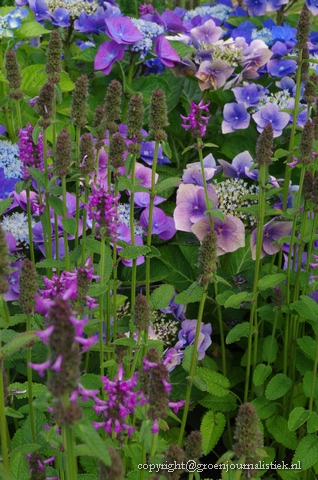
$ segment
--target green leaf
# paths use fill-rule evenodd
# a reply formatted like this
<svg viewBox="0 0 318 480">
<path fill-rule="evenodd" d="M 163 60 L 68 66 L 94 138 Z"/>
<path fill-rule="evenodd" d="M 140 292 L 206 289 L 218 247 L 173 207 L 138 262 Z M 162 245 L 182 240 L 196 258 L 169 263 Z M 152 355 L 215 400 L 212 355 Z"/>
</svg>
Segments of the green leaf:
<svg viewBox="0 0 318 480">
<path fill-rule="evenodd" d="M 182 151 L 182 155 L 183 155 L 187 152 L 192 149 L 195 149 L 195 145 L 191 145 L 187 147 Z"/>
<path fill-rule="evenodd" d="M 126 338 L 121 338 L 117 339 L 113 342 L 115 345 L 130 346 L 134 346 L 136 345 L 136 341 L 132 338 L 128 338 L 128 337 Z"/>
<path fill-rule="evenodd" d="M 295 432 L 290 432 L 288 428 L 287 420 L 282 417 L 278 415 L 275 415 L 267 419 L 266 424 L 268 430 L 276 441 L 284 446 L 295 451 L 298 445 L 298 440 L 296 436 Z"/>
<path fill-rule="evenodd" d="M 318 305 L 315 301 L 315 300 L 311 298 L 304 295 L 301 295 L 299 300 L 291 304 L 290 307 L 298 313 L 298 314 L 306 319 L 317 322 L 318 312 Z"/>
<path fill-rule="evenodd" d="M 157 310 L 161 310 L 167 308 L 169 304 L 169 303 L 172 299 L 175 292 L 175 290 L 173 286 L 168 284 L 163 284 L 157 288 L 153 291 L 150 297 L 150 303 L 153 309 Z"/>
<path fill-rule="evenodd" d="M 26 455 L 25 453 L 20 451 L 11 458 L 10 465 L 10 474 L 12 475 L 13 479 L 24 480 L 29 480 L 30 476 L 29 469 L 29 465 L 26 459 Z"/>
<path fill-rule="evenodd" d="M 67 231 L 66 232 L 73 236 L 75 236 L 77 227 L 76 219 L 74 218 L 63 218 L 62 221 L 63 228 Z"/>
<path fill-rule="evenodd" d="M 196 375 L 202 378 L 206 383 L 208 387 L 208 392 L 220 397 L 226 396 L 229 392 L 228 390 L 230 387 L 230 383 L 228 379 L 220 373 L 213 371 L 209 370 L 209 369 L 201 367 L 197 369 Z"/>
<path fill-rule="evenodd" d="M 318 429 L 318 414 L 315 412 L 311 412 L 311 414 L 308 420 L 307 421 L 307 430 L 309 434 L 316 432 Z"/>
<path fill-rule="evenodd" d="M 200 399 L 198 403 L 204 407 L 210 410 L 215 411 L 228 412 L 235 411 L 237 407 L 236 399 L 233 394 L 230 393 L 225 396 L 221 397 L 211 394 L 206 395 L 203 399 Z"/>
<path fill-rule="evenodd" d="M 32 97 L 38 95 L 40 88 L 46 83 L 47 79 L 47 75 L 45 72 L 45 64 L 37 64 L 28 66 L 22 70 L 22 84 L 21 88 L 25 94 Z M 61 76 L 60 85 L 62 92 L 68 92 L 73 90 L 75 85 L 70 79 L 67 73 L 63 72 L 62 71 Z"/>
<path fill-rule="evenodd" d="M 246 301 L 252 300 L 253 296 L 253 294 L 245 291 L 237 294 L 231 295 L 231 297 L 229 297 L 225 303 L 225 308 L 233 308 L 240 309 L 243 302 Z"/>
<path fill-rule="evenodd" d="M 10 206 L 13 201 L 13 198 L 9 198 L 2 200 L 0 203 L 0 215 L 2 215 Z"/>
<path fill-rule="evenodd" d="M 35 334 L 34 332 L 23 332 L 15 335 L 14 338 L 5 345 L 4 346 L 2 350 L 4 357 L 7 358 L 17 351 L 33 342 L 33 343 L 39 340 L 39 339 Z"/>
<path fill-rule="evenodd" d="M 204 392 L 207 391 L 208 387 L 205 381 L 200 377 L 196 375 L 192 377 L 192 382 L 195 387 L 199 390 Z"/>
<path fill-rule="evenodd" d="M 54 210 L 55 214 L 59 216 L 63 216 L 63 208 L 64 204 L 62 200 L 61 199 L 54 196 L 50 196 L 48 200 L 49 204 Z"/>
<path fill-rule="evenodd" d="M 318 386 L 317 375 L 314 381 L 314 375 L 312 371 L 308 371 L 304 376 L 303 381 L 303 387 L 304 393 L 307 398 L 311 397 L 312 386 L 314 382 L 313 397 L 314 398 L 318 398 Z"/>
<path fill-rule="evenodd" d="M 185 304 L 198 302 L 200 301 L 202 297 L 203 287 L 199 285 L 198 285 L 197 281 L 193 283 L 187 289 L 176 296 L 174 300 L 177 304 Z"/>
<path fill-rule="evenodd" d="M 15 382 L 10 384 L 9 389 L 9 394 L 11 394 L 18 399 L 28 398 L 29 394 L 28 393 L 28 382 L 21 383 L 17 382 Z M 38 383 L 32 383 L 32 396 L 34 397 L 38 397 L 39 395 L 47 392 L 47 388 L 45 385 Z"/>
<path fill-rule="evenodd" d="M 196 51 L 194 48 L 187 45 L 180 41 L 173 40 L 169 40 L 169 42 L 172 47 L 181 58 L 196 52 Z"/>
<path fill-rule="evenodd" d="M 313 466 L 318 460 L 318 439 L 316 435 L 308 435 L 301 439 L 294 456 L 292 462 L 295 463 L 301 462 L 300 463 L 302 470 L 306 470 Z"/>
<path fill-rule="evenodd" d="M 136 259 L 140 256 L 146 255 L 149 251 L 150 253 L 150 249 L 148 246 L 144 245 L 145 246 L 129 246 L 122 249 L 119 253 L 120 256 L 126 260 L 129 260 Z"/>
<path fill-rule="evenodd" d="M 170 160 L 172 156 L 172 154 L 171 149 L 169 144 L 168 141 L 162 141 L 161 143 L 163 152 L 165 156 L 166 155 Z"/>
<path fill-rule="evenodd" d="M 290 412 L 288 422 L 288 427 L 290 431 L 294 431 L 296 430 L 308 420 L 311 414 L 310 410 L 306 410 L 302 407 L 296 407 Z"/>
<path fill-rule="evenodd" d="M 89 237 L 87 237 L 83 242 L 87 248 L 91 250 L 95 253 L 96 253 L 100 254 L 101 250 L 101 242 L 93 238 Z"/>
<path fill-rule="evenodd" d="M 134 191 L 134 189 L 131 182 L 129 178 L 123 175 L 118 177 L 119 190 L 121 191 L 124 190 Z"/>
<path fill-rule="evenodd" d="M 316 356 L 316 341 L 311 337 L 307 336 L 303 336 L 302 338 L 297 339 L 297 342 L 302 351 L 304 352 L 307 357 L 314 361 Z"/>
<path fill-rule="evenodd" d="M 101 461 L 106 465 L 111 465 L 111 460 L 108 451 L 107 447 L 107 443 L 105 443 L 89 421 L 81 420 L 74 428 L 76 434 L 80 437 L 84 444 L 88 446 L 91 452 L 91 455 L 97 458 Z"/>
<path fill-rule="evenodd" d="M 36 268 L 63 268 L 65 265 L 65 261 L 63 260 L 54 260 L 46 259 L 42 261 L 37 263 L 36 264 Z"/>
<path fill-rule="evenodd" d="M 28 168 L 29 173 L 30 173 L 33 178 L 38 184 L 39 186 L 44 187 L 45 185 L 45 173 L 42 171 L 38 169 L 34 168 Z"/>
<path fill-rule="evenodd" d="M 275 274 L 267 275 L 258 281 L 258 287 L 260 290 L 264 290 L 268 288 L 273 288 L 277 285 L 282 282 L 286 279 L 286 274 L 280 273 L 279 274 Z"/>
<path fill-rule="evenodd" d="M 170 188 L 172 188 L 176 186 L 180 183 L 181 179 L 178 177 L 170 177 L 157 184 L 155 190 L 156 194 L 159 194 Z"/>
<path fill-rule="evenodd" d="M 276 405 L 271 402 L 264 397 L 258 397 L 252 401 L 252 403 L 256 409 L 259 418 L 262 419 L 266 419 L 273 415 L 276 409 Z"/>
<path fill-rule="evenodd" d="M 272 367 L 269 365 L 262 364 L 258 364 L 255 369 L 255 370 L 253 374 L 253 381 L 255 386 L 258 386 L 263 385 L 267 377 L 270 375 L 272 371 Z"/>
<path fill-rule="evenodd" d="M 225 417 L 222 412 L 218 412 L 208 411 L 204 416 L 201 423 L 200 431 L 202 435 L 202 449 L 205 456 L 215 447 L 221 436 L 224 430 L 226 423 Z"/>
<path fill-rule="evenodd" d="M 6 406 L 5 409 L 5 415 L 10 417 L 17 418 L 24 418 L 24 415 L 21 413 L 17 411 L 10 407 Z"/>
<path fill-rule="evenodd" d="M 187 347 L 184 352 L 184 357 L 182 361 L 182 366 L 185 371 L 189 373 L 192 359 L 193 349 L 194 348 L 193 345 L 191 345 Z"/>
<path fill-rule="evenodd" d="M 169 247 L 165 246 L 158 249 L 161 255 L 160 260 L 162 262 L 168 267 L 169 273 L 166 278 L 167 282 L 174 285 L 178 291 L 182 291 L 186 289 L 196 280 L 196 276 L 192 267 L 185 257 L 182 253 L 180 249 L 177 245 L 169 245 Z"/>
<path fill-rule="evenodd" d="M 269 336 L 264 339 L 264 341 L 262 349 L 262 357 L 263 361 L 267 362 L 274 363 L 277 357 L 278 351 L 278 346 L 276 338 L 272 338 L 272 336 Z"/>
<path fill-rule="evenodd" d="M 15 30 L 14 35 L 17 39 L 21 39 L 34 38 L 42 35 L 51 33 L 51 31 L 44 28 L 39 22 L 35 21 L 29 21 L 25 23 L 20 27 Z"/>
<path fill-rule="evenodd" d="M 239 341 L 242 337 L 248 337 L 249 335 L 249 329 L 250 327 L 249 322 L 244 322 L 234 326 L 229 332 L 226 338 L 226 343 L 229 344 Z M 253 326 L 253 333 L 255 329 Z"/>
<path fill-rule="evenodd" d="M 266 398 L 269 400 L 275 400 L 284 396 L 287 391 L 291 388 L 292 384 L 292 380 L 284 374 L 280 372 L 280 374 L 275 375 L 270 381 L 267 386 L 265 393 Z"/>
</svg>

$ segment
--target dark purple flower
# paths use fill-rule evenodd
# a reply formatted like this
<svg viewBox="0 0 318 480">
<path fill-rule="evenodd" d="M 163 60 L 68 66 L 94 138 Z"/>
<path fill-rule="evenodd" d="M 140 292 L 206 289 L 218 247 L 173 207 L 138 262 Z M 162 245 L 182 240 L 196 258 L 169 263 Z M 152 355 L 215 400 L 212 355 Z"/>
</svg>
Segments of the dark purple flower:
<svg viewBox="0 0 318 480">
<path fill-rule="evenodd" d="M 222 123 L 222 133 L 224 134 L 234 132 L 240 129 L 245 129 L 249 127 L 250 121 L 250 116 L 246 110 L 244 104 L 240 103 L 229 103 L 224 106 L 223 115 L 224 119 Z"/>
<path fill-rule="evenodd" d="M 150 141 L 148 142 L 142 142 L 141 147 L 140 156 L 148 165 L 152 165 L 153 161 L 155 146 L 155 141 Z M 167 157 L 163 155 L 162 147 L 161 145 L 159 146 L 157 162 L 160 167 L 164 164 L 170 164 L 171 162 Z"/>
<path fill-rule="evenodd" d="M 245 105 L 245 107 L 256 106 L 260 100 L 265 97 L 265 88 L 260 85 L 252 83 L 250 84 L 244 82 L 242 87 L 236 87 L 232 89 L 235 96 L 236 101 Z"/>
<path fill-rule="evenodd" d="M 9 289 L 8 292 L 3 294 L 3 297 L 5 301 L 13 301 L 18 300 L 20 292 L 19 287 L 19 278 L 21 270 L 22 265 L 23 261 L 16 261 L 18 262 L 11 263 L 11 273 L 9 277 L 7 279 L 9 285 Z"/>
<path fill-rule="evenodd" d="M 203 112 L 209 113 L 209 109 L 210 101 L 206 104 L 203 103 L 203 99 L 202 98 L 198 105 L 191 101 L 189 114 L 187 117 L 180 115 L 184 122 L 181 126 L 186 130 L 192 130 L 192 135 L 196 138 L 200 138 L 205 136 L 206 131 L 206 127 L 211 116 L 212 115 L 203 116 Z"/>
<path fill-rule="evenodd" d="M 123 58 L 125 51 L 124 45 L 120 44 L 113 40 L 108 42 L 104 42 L 100 45 L 96 56 L 94 62 L 94 66 L 95 70 L 102 70 L 105 75 L 109 74 L 115 61 L 119 61 Z"/>
<path fill-rule="evenodd" d="M 43 171 L 43 136 L 41 133 L 38 137 L 38 141 L 35 145 L 32 134 L 35 128 L 31 124 L 27 124 L 25 128 L 19 130 L 18 140 L 19 151 L 19 155 L 21 160 L 23 164 L 22 171 L 23 175 L 23 179 L 26 180 L 33 177 L 28 173 L 28 168 L 36 168 Z"/>
<path fill-rule="evenodd" d="M 176 349 L 185 348 L 190 345 L 193 345 L 195 339 L 197 323 L 197 320 L 184 320 L 181 324 L 181 329 L 178 335 L 179 340 L 175 346 Z M 200 330 L 198 346 L 198 360 L 202 360 L 204 358 L 206 350 L 210 346 L 212 342 L 211 338 L 212 332 L 212 328 L 211 324 L 205 324 L 201 323 Z"/>
<path fill-rule="evenodd" d="M 6 131 L 6 126 L 4 125 L 0 125 L 0 135 L 4 136 Z"/>
<path fill-rule="evenodd" d="M 121 44 L 131 44 L 143 39 L 143 35 L 139 31 L 134 25 L 129 17 L 122 16 L 120 17 L 111 17 L 105 19 L 106 27 L 106 32 L 109 37 L 113 39 L 116 43 Z"/>
<path fill-rule="evenodd" d="M 154 58 L 145 61 L 146 69 L 144 75 L 148 75 L 151 74 L 151 73 L 160 75 L 162 73 L 166 70 L 164 65 L 159 58 Z"/>
<path fill-rule="evenodd" d="M 7 199 L 12 192 L 14 191 L 14 188 L 15 184 L 20 180 L 17 178 L 6 178 L 3 168 L 0 168 L 0 199 Z"/>
<path fill-rule="evenodd" d="M 266 254 L 271 255 L 277 254 L 283 245 L 273 244 L 273 242 L 277 242 L 280 238 L 290 235 L 292 230 L 292 221 L 280 222 L 275 222 L 276 218 L 274 218 L 264 226 L 263 233 L 263 238 L 262 249 L 260 258 L 263 258 Z M 257 228 L 252 233 L 250 243 L 252 254 L 252 259 L 255 260 L 256 258 L 256 250 Z"/>
<path fill-rule="evenodd" d="M 139 15 L 142 16 L 148 14 L 154 14 L 155 12 L 153 6 L 145 3 L 146 4 L 143 4 L 139 5 L 138 10 L 139 8 Z"/>
<path fill-rule="evenodd" d="M 164 211 L 159 208 L 155 207 L 153 208 L 152 227 L 151 233 L 159 236 L 163 240 L 168 240 L 172 238 L 175 234 L 176 230 L 173 218 L 166 215 Z M 140 224 L 143 228 L 148 229 L 149 225 L 149 206 L 142 213 L 140 219 Z"/>
<path fill-rule="evenodd" d="M 281 135 L 283 130 L 289 122 L 290 117 L 288 113 L 280 112 L 277 106 L 273 104 L 268 103 L 265 107 L 258 111 L 254 114 L 252 116 L 257 125 L 257 130 L 261 133 L 266 125 L 271 122 L 273 129 L 273 136 L 277 137 Z"/>
<path fill-rule="evenodd" d="M 223 169 L 223 176 L 226 178 L 248 178 L 246 174 L 246 169 L 250 169 L 254 162 L 251 156 L 247 150 L 236 156 L 233 160 L 231 164 L 226 161 L 222 160 L 217 160 L 222 165 Z"/>
<path fill-rule="evenodd" d="M 154 49 L 155 53 L 163 64 L 168 67 L 174 67 L 174 63 L 180 61 L 180 59 L 178 55 L 174 49 L 171 46 L 169 42 L 164 36 L 165 35 L 161 35 L 156 38 Z"/>
<path fill-rule="evenodd" d="M 265 15 L 266 11 L 267 4 L 267 0 L 244 0 L 244 4 L 247 6 L 249 15 L 254 16 L 260 16 Z"/>
<path fill-rule="evenodd" d="M 273 59 L 274 60 L 269 60 L 267 63 L 267 70 L 269 74 L 273 77 L 284 77 L 291 74 L 296 70 L 297 64 L 295 60 Z"/>
<path fill-rule="evenodd" d="M 97 188 L 93 183 L 92 189 L 92 193 L 89 197 L 87 206 L 89 220 L 95 220 L 98 235 L 115 238 L 116 237 L 117 217 L 118 197 L 115 198 L 107 188 Z"/>
</svg>

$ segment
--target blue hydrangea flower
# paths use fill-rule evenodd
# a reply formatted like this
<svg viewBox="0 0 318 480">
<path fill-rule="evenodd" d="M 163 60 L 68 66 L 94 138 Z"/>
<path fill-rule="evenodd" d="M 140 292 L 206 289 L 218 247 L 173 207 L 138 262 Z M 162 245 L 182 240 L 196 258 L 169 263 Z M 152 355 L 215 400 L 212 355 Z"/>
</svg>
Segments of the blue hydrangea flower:
<svg viewBox="0 0 318 480">
<path fill-rule="evenodd" d="M 251 39 L 254 40 L 258 39 L 263 41 L 267 46 L 272 46 L 273 44 L 273 38 L 272 33 L 270 29 L 265 27 L 264 29 L 258 30 L 255 28 L 252 30 Z"/>
<path fill-rule="evenodd" d="M 193 18 L 197 16 L 203 17 L 208 16 L 218 19 L 223 22 L 232 14 L 233 8 L 229 6 L 222 3 L 218 3 L 220 4 L 209 6 L 205 5 L 189 11 L 184 15 L 184 20 L 188 20 Z"/>
<path fill-rule="evenodd" d="M 19 158 L 19 148 L 17 144 L 13 144 L 9 141 L 5 140 L 0 140 L 0 168 L 2 168 L 4 172 L 5 177 L 10 179 L 14 178 L 21 179 L 21 169 L 22 163 Z"/>
<path fill-rule="evenodd" d="M 28 14 L 27 10 L 23 10 L 17 7 L 8 14 L 4 16 L 0 16 L 0 38 L 11 38 L 14 34 L 13 30 L 21 26 L 21 19 L 26 17 Z"/>
<path fill-rule="evenodd" d="M 141 19 L 136 19 L 132 18 L 132 22 L 139 31 L 143 36 L 143 39 L 136 42 L 131 46 L 131 50 L 135 52 L 140 52 L 140 59 L 143 60 L 147 54 L 151 49 L 153 44 L 153 40 L 164 33 L 164 28 L 160 25 L 154 22 L 148 21 Z"/>
</svg>

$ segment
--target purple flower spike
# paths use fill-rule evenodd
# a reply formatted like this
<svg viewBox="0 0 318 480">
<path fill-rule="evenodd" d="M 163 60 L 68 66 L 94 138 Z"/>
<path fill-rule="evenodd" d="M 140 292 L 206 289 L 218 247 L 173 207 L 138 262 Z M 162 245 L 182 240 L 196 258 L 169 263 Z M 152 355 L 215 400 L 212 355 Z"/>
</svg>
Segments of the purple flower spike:
<svg viewBox="0 0 318 480">
<path fill-rule="evenodd" d="M 200 138 L 205 136 L 206 131 L 206 127 L 211 115 L 203 116 L 203 112 L 209 113 L 209 109 L 210 101 L 206 104 L 203 103 L 203 99 L 202 98 L 198 105 L 191 101 L 190 108 L 190 112 L 187 117 L 180 115 L 184 122 L 181 126 L 186 130 L 192 130 L 192 135 L 196 138 Z"/>
<path fill-rule="evenodd" d="M 165 35 L 161 35 L 159 36 L 158 36 L 155 42 L 154 51 L 155 53 L 163 64 L 168 67 L 174 67 L 174 63 L 179 62 L 180 62 L 180 58 L 176 52 L 172 47 L 169 42 L 164 36 Z"/>
<path fill-rule="evenodd" d="M 244 104 L 240 103 L 229 103 L 224 106 L 223 114 L 224 120 L 222 123 L 222 132 L 223 134 L 235 132 L 236 130 L 249 128 L 250 120 L 250 116 L 246 110 Z"/>
<path fill-rule="evenodd" d="M 280 112 L 277 106 L 269 103 L 265 107 L 258 111 L 254 114 L 252 116 L 255 121 L 257 125 L 257 130 L 261 133 L 267 124 L 271 122 L 273 129 L 273 136 L 277 137 L 281 135 L 283 130 L 288 123 L 290 118 L 289 114 L 284 112 Z"/>
<path fill-rule="evenodd" d="M 32 369 L 38 371 L 40 377 L 44 377 L 45 373 L 45 369 L 46 370 L 50 367 L 51 363 L 51 360 L 47 360 L 41 364 L 37 364 L 30 362 L 28 364 Z"/>
<path fill-rule="evenodd" d="M 292 222 L 275 222 L 275 218 L 274 218 L 264 226 L 263 233 L 263 241 L 261 255 L 262 259 L 266 254 L 271 255 L 277 254 L 282 247 L 282 245 L 274 245 L 273 242 L 277 242 L 282 237 L 290 235 L 292 230 Z M 252 259 L 255 260 L 256 258 L 256 248 L 257 228 L 252 233 L 250 243 L 252 254 Z"/>
<path fill-rule="evenodd" d="M 105 75 L 109 74 L 115 61 L 119 61 L 123 58 L 125 51 L 124 45 L 119 44 L 113 40 L 111 41 L 102 43 L 99 48 L 96 56 L 94 62 L 94 66 L 95 70 L 102 70 Z"/>
<path fill-rule="evenodd" d="M 223 169 L 223 176 L 226 178 L 249 178 L 246 174 L 246 168 L 248 171 L 253 164 L 253 160 L 251 156 L 247 150 L 236 156 L 233 160 L 231 164 L 226 161 L 222 160 L 218 160 L 221 165 L 222 165 Z"/>
<path fill-rule="evenodd" d="M 143 35 L 139 31 L 134 25 L 129 17 L 122 16 L 124 17 L 113 17 L 105 19 L 106 27 L 106 32 L 116 43 L 121 44 L 131 44 L 141 40 L 143 40 Z"/>
</svg>

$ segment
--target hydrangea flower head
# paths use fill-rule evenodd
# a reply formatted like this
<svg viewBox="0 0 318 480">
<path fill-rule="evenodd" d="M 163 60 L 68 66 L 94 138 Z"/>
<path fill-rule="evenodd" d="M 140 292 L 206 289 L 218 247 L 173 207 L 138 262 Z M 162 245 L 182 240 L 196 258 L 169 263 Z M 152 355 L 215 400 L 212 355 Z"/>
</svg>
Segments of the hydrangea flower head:
<svg viewBox="0 0 318 480">
<path fill-rule="evenodd" d="M 97 54 L 94 60 L 94 66 L 95 70 L 102 70 L 105 75 L 109 74 L 115 61 L 120 61 L 124 57 L 125 49 L 124 45 L 118 43 L 114 40 L 110 40 L 112 41 L 104 42 L 99 46 Z"/>
<path fill-rule="evenodd" d="M 261 133 L 266 125 L 270 122 L 273 128 L 273 136 L 277 137 L 281 135 L 283 130 L 288 124 L 290 119 L 289 114 L 284 112 L 280 112 L 277 106 L 270 103 L 268 103 L 265 107 L 253 114 L 252 116 L 257 125 L 257 130 Z"/>
<path fill-rule="evenodd" d="M 7 140 L 0 140 L 0 166 L 3 170 L 6 178 L 14 178 L 21 179 L 21 171 L 22 163 L 19 157 L 19 148 L 18 144 L 13 144 Z"/>
<path fill-rule="evenodd" d="M 245 129 L 249 127 L 250 121 L 250 116 L 245 107 L 243 103 L 229 103 L 224 106 L 223 115 L 224 119 L 222 123 L 222 133 L 224 134 L 234 132 L 240 129 Z"/>
<path fill-rule="evenodd" d="M 121 16 L 123 17 L 111 17 L 105 19 L 106 27 L 106 32 L 110 38 L 119 44 L 132 44 L 139 41 L 143 40 L 143 35 L 133 23 L 129 17 Z"/>
</svg>

